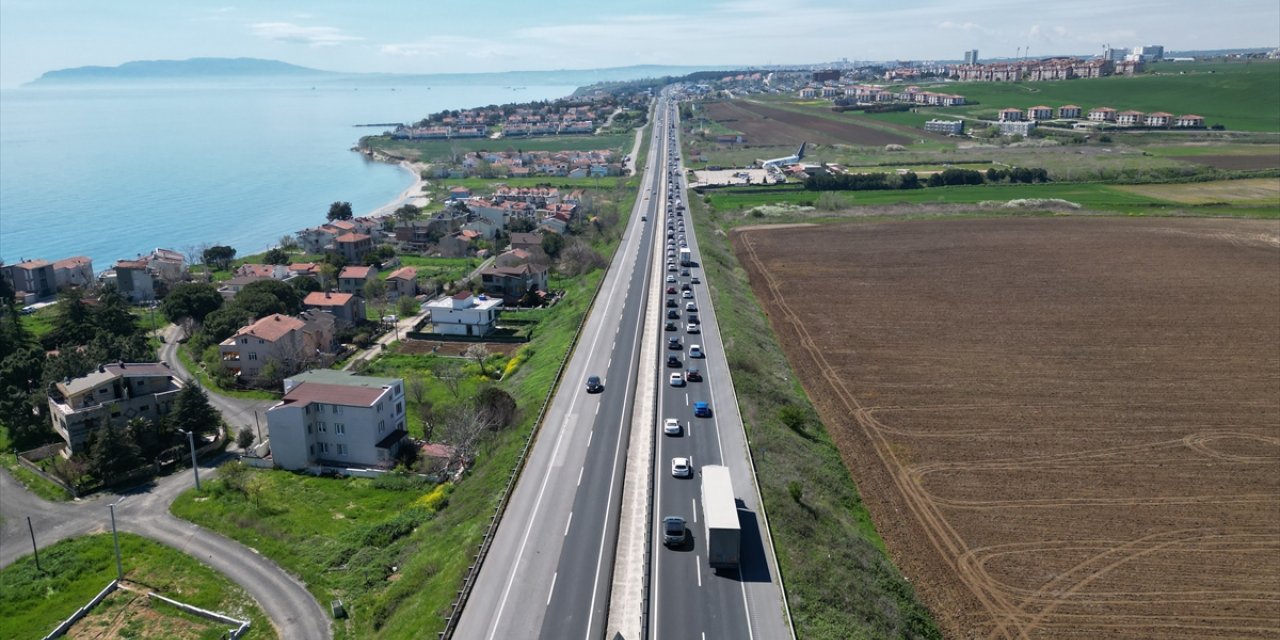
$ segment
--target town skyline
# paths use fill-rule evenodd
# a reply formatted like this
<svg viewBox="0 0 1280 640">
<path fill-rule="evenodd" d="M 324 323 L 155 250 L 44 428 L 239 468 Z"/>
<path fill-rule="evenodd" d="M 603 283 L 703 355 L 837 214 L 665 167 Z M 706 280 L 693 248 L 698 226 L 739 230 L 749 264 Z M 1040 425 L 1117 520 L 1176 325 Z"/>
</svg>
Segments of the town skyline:
<svg viewBox="0 0 1280 640">
<path fill-rule="evenodd" d="M 332 3 L 287 2 L 268 8 L 145 2 L 102 7 L 73 0 L 26 2 L 0 1 L 0 86 L 18 86 L 52 70 L 91 65 L 111 66 L 136 60 L 206 57 L 260 57 L 337 72 L 438 73 L 601 68 L 642 64 L 729 66 L 812 63 L 833 60 L 952 60 L 977 47 L 984 58 L 1100 53 L 1104 44 L 1119 48 L 1159 43 L 1171 51 L 1277 46 L 1274 24 L 1280 23 L 1280 9 L 1273 3 L 1254 0 L 1234 4 L 1232 26 L 1204 21 L 1191 2 L 1089 2 L 1039 8 L 1033 15 L 1004 0 L 991 0 L 956 8 L 934 0 L 918 0 L 884 8 L 861 2 L 835 7 L 804 1 L 783 6 L 760 2 L 720 2 L 697 7 L 667 0 L 636 6 L 598 6 L 574 0 L 552 11 L 522 3 L 490 3 L 491 10 L 406 3 L 374 13 Z M 577 53 L 566 55 L 565 42 L 574 43 Z"/>
</svg>

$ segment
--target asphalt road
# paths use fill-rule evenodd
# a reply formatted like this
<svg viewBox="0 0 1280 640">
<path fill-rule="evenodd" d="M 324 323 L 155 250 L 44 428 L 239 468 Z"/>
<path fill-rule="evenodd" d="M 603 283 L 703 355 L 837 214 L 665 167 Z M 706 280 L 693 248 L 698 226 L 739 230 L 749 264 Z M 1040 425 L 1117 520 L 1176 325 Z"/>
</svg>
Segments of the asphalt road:
<svg viewBox="0 0 1280 640">
<path fill-rule="evenodd" d="M 666 298 L 677 300 L 677 331 L 664 331 L 659 359 L 660 386 L 656 429 L 668 418 L 676 418 L 685 426 L 681 436 L 659 436 L 654 462 L 655 490 L 652 524 L 653 546 L 650 623 L 651 635 L 656 638 L 786 638 L 792 636 L 783 602 L 782 590 L 767 530 L 760 515 L 759 498 L 738 406 L 705 277 L 697 264 L 700 255 L 691 219 L 672 210 L 675 215 L 660 218 L 664 232 L 671 223 L 677 251 L 682 234 L 693 254 L 694 265 L 688 278 L 677 275 L 676 289 L 696 275 L 704 281 L 691 286 L 693 298 L 663 294 L 659 299 L 666 310 Z M 713 571 L 709 566 L 702 518 L 700 469 L 707 465 L 726 465 L 730 470 L 742 528 L 741 568 L 737 571 Z M 661 519 L 673 515 L 685 518 L 689 539 L 681 546 L 665 547 L 662 543 Z M 667 202 L 666 189 L 674 190 L 675 202 L 688 203 L 683 170 L 671 175 L 665 167 L 662 201 Z M 671 372 L 682 371 L 697 365 L 704 380 L 673 388 L 667 380 Z M 673 478 L 670 465 L 673 457 L 690 457 L 694 474 L 691 478 Z M 700 322 L 698 333 L 688 333 L 688 302 L 694 302 Z M 693 416 L 693 402 L 708 401 L 713 416 L 701 419 Z M 678 166 L 678 146 L 673 142 L 672 151 L 663 153 L 664 165 Z M 674 354 L 683 362 L 679 369 L 666 366 L 667 356 Z M 700 345 L 705 358 L 689 357 L 693 344 Z M 669 337 L 679 337 L 680 349 L 667 349 Z M 664 253 L 655 260 L 666 271 Z"/>
<path fill-rule="evenodd" d="M 110 530 L 109 504 L 116 503 L 116 521 L 119 529 L 152 539 L 182 551 L 220 572 L 245 589 L 262 607 L 281 638 L 332 638 L 329 616 L 300 582 L 275 564 L 243 545 L 168 514 L 168 507 L 179 493 L 194 485 L 191 473 L 177 473 L 126 492 L 96 494 L 86 499 L 65 503 L 48 502 L 33 495 L 5 471 L 0 472 L 0 567 L 8 566 L 18 558 L 32 552 L 26 518 L 31 517 L 38 546 L 42 548 L 63 539 Z M 203 462 L 200 471 L 202 480 L 213 477 L 214 467 L 226 457 Z"/>
<path fill-rule="evenodd" d="M 638 322 L 645 302 L 645 271 L 653 238 L 652 227 L 633 214 L 562 378 L 563 385 L 554 397 L 459 622 L 456 638 L 601 637 L 605 628 L 628 434 L 639 346 Z M 596 394 L 585 394 L 585 379 L 592 374 L 602 376 L 605 390 Z M 646 199 L 639 199 L 635 214 L 653 205 Z M 654 178 L 650 170 L 642 180 L 644 186 Z"/>
</svg>

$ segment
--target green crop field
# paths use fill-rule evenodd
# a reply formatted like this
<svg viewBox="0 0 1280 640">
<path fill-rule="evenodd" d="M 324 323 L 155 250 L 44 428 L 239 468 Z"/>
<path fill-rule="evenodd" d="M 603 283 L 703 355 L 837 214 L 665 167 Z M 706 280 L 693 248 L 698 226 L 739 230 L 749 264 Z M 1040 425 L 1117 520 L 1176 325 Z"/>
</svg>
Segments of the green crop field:
<svg viewBox="0 0 1280 640">
<path fill-rule="evenodd" d="M 1001 83 L 971 82 L 945 84 L 944 90 L 964 95 L 971 104 L 963 107 L 920 110 L 927 115 L 965 114 L 977 117 L 994 118 L 999 109 L 1009 107 L 1026 108 L 1042 104 L 1053 107 L 1069 104 L 1079 105 L 1086 111 L 1095 107 L 1108 106 L 1118 110 L 1165 111 L 1176 115 L 1195 114 L 1205 117 L 1208 124 L 1220 124 L 1229 129 L 1247 131 L 1280 132 L 1280 112 L 1275 108 L 1280 101 L 1280 61 L 1254 61 L 1250 63 L 1208 63 L 1184 66 L 1180 63 L 1162 63 L 1149 67 L 1150 72 L 1134 77 L 1117 76 L 1105 78 L 1039 82 Z"/>
</svg>

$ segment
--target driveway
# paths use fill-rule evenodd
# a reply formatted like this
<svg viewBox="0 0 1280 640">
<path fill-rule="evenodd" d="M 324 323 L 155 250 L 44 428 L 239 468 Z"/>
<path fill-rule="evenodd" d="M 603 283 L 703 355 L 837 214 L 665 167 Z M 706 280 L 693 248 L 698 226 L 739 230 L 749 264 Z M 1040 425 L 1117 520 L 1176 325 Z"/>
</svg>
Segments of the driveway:
<svg viewBox="0 0 1280 640">
<path fill-rule="evenodd" d="M 299 581 L 277 565 L 237 542 L 168 514 L 168 507 L 179 493 L 193 486 L 194 481 L 190 473 L 177 473 L 137 488 L 119 493 L 100 493 L 75 502 L 53 503 L 34 496 L 4 470 L 0 472 L 0 569 L 32 551 L 26 520 L 31 517 L 38 547 L 43 548 L 63 539 L 110 530 L 109 504 L 115 503 L 118 529 L 152 539 L 184 552 L 220 572 L 246 590 L 265 611 L 280 638 L 332 638 L 329 615 Z M 200 470 L 202 481 L 215 475 L 215 465 L 231 457 L 227 454 L 202 462 Z"/>
</svg>

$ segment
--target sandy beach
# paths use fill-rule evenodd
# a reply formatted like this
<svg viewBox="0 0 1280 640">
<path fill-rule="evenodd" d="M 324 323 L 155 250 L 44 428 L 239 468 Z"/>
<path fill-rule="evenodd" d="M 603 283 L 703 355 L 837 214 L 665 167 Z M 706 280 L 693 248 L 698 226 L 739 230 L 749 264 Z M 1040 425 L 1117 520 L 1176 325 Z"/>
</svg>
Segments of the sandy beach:
<svg viewBox="0 0 1280 640">
<path fill-rule="evenodd" d="M 413 204 L 420 207 L 424 207 L 430 199 L 422 193 L 426 180 L 422 178 L 422 173 L 428 166 L 423 163 L 418 163 L 402 160 L 397 165 L 412 175 L 414 182 L 391 201 L 363 215 L 368 216 L 376 216 L 389 215 L 404 204 Z"/>
</svg>

